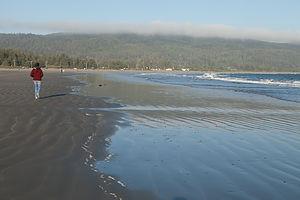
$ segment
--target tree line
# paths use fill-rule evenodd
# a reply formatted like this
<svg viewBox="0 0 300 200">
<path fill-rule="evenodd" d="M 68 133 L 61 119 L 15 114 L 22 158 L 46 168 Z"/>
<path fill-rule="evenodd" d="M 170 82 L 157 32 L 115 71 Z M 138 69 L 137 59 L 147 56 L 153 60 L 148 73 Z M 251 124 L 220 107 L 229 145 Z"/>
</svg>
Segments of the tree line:
<svg viewBox="0 0 300 200">
<path fill-rule="evenodd" d="M 124 34 L 102 34 L 98 35 L 86 34 L 54 34 L 44 35 L 22 34 L 0 34 L 0 48 L 17 49 L 24 53 L 35 54 L 40 60 L 59 66 L 84 68 L 85 66 L 97 68 L 122 69 L 164 69 L 168 68 L 177 69 L 188 68 L 192 70 L 217 71 L 300 71 L 300 44 L 293 44 L 275 43 L 250 40 L 239 40 L 215 38 L 199 38 L 179 36 L 146 35 Z M 11 66 L 13 61 L 9 61 Z"/>
<path fill-rule="evenodd" d="M 0 65 L 8 67 L 33 67 L 34 63 L 39 62 L 41 66 L 52 67 L 75 68 L 85 68 L 89 69 L 90 68 L 95 69 L 99 68 L 104 69 L 117 69 L 115 70 L 124 69 L 140 69 L 149 70 L 155 68 L 165 69 L 166 68 L 171 67 L 171 64 L 163 61 L 160 62 L 147 60 L 148 59 L 139 59 L 136 61 L 123 61 L 119 59 L 106 60 L 96 61 L 95 59 L 89 58 L 72 57 L 65 54 L 64 53 L 53 56 L 45 55 L 38 55 L 31 52 L 24 52 L 17 49 L 10 49 L 0 48 Z"/>
<path fill-rule="evenodd" d="M 53 56 L 45 55 L 38 55 L 31 52 L 25 52 L 15 49 L 8 49 L 0 48 L 0 65 L 4 66 L 15 67 L 31 67 L 35 64 L 33 63 L 39 62 L 41 66 L 59 67 L 70 68 L 96 68 L 97 64 L 95 60 L 87 58 L 83 59 L 78 57 L 72 57 L 65 54 L 64 53 Z"/>
</svg>

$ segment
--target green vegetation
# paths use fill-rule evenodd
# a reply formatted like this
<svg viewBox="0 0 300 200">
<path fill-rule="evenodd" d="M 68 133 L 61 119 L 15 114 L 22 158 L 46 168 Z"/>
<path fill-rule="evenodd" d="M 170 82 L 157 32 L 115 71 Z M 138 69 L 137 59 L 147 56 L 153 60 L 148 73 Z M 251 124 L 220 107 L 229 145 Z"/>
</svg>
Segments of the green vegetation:
<svg viewBox="0 0 300 200">
<path fill-rule="evenodd" d="M 96 68 L 97 66 L 96 61 L 93 59 L 85 59 L 75 58 L 68 56 L 64 54 L 60 54 L 55 56 L 37 55 L 35 55 L 31 52 L 25 53 L 18 50 L 4 49 L 0 49 L 0 65 L 4 66 L 17 67 L 31 67 L 33 66 L 35 62 L 39 62 L 42 66 L 61 67 L 68 68 L 91 68 L 89 67 Z"/>
<path fill-rule="evenodd" d="M 238 40 L 214 38 L 198 38 L 179 36 L 170 36 L 150 35 L 146 36 L 130 34 L 112 34 L 90 35 L 66 34 L 35 35 L 31 34 L 0 34 L 0 48 L 6 48 L 0 52 L 12 49 L 27 58 L 22 58 L 22 63 L 17 63 L 16 59 L 12 55 L 10 59 L 5 61 L 1 53 L 0 62 L 10 65 L 22 65 L 29 66 L 28 62 L 34 60 L 38 60 L 42 63 L 46 62 L 51 65 L 82 68 L 87 67 L 118 69 L 162 69 L 171 68 L 175 69 L 188 68 L 192 70 L 215 71 L 281 71 L 300 72 L 300 45 L 292 44 L 274 43 L 250 40 Z"/>
</svg>

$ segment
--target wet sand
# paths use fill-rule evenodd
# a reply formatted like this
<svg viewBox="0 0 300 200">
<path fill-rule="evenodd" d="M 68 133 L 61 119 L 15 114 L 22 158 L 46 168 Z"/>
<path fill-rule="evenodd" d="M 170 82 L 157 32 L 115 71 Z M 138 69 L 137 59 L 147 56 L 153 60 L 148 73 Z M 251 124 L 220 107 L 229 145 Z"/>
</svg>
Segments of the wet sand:
<svg viewBox="0 0 300 200">
<path fill-rule="evenodd" d="M 90 84 L 82 89 L 86 95 L 107 97 L 107 101 L 119 103 L 123 106 L 111 108 L 86 107 L 81 109 L 88 111 L 94 111 L 99 113 L 112 112 L 122 113 L 126 125 L 117 125 L 118 129 L 114 135 L 108 138 L 108 150 L 111 156 L 104 160 L 95 160 L 96 169 L 122 182 L 130 189 L 146 189 L 150 190 L 163 199 L 178 200 L 221 199 L 235 200 L 246 199 L 286 199 L 297 200 L 300 195 L 299 189 L 300 183 L 299 137 L 300 127 L 300 107 L 298 103 L 280 100 L 261 95 L 251 94 L 232 91 L 194 88 L 155 83 L 113 73 L 95 73 L 79 77 Z"/>
<path fill-rule="evenodd" d="M 58 200 L 75 199 L 157 199 L 151 192 L 139 191 L 130 191 L 109 179 L 109 177 L 100 179 L 96 171 L 91 170 L 91 160 L 95 159 L 100 160 L 107 156 L 105 139 L 114 133 L 115 127 L 120 117 L 118 113 L 110 112 L 102 112 L 100 116 L 96 111 L 79 110 L 78 107 L 94 107 L 103 108 L 116 106 L 112 104 L 106 103 L 98 98 L 89 97 L 72 94 L 72 86 L 80 84 L 76 81 L 63 76 L 74 74 L 71 72 L 64 73 L 44 71 L 45 76 L 42 83 L 41 94 L 41 99 L 34 101 L 34 86 L 27 70 L 18 71 L 0 70 L 0 199 L 7 200 L 12 199 L 17 200 L 54 199 Z M 98 187 L 107 181 L 106 193 Z"/>
</svg>

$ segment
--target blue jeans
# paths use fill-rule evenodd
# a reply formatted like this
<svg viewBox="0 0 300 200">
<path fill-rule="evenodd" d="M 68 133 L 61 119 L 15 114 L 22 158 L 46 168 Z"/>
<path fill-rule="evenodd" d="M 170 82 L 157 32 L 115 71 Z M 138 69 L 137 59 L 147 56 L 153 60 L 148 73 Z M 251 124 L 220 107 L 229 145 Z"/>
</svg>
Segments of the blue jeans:
<svg viewBox="0 0 300 200">
<path fill-rule="evenodd" d="M 35 97 L 38 98 L 39 98 L 39 96 L 41 85 L 41 81 L 32 81 L 34 82 L 35 90 Z"/>
</svg>

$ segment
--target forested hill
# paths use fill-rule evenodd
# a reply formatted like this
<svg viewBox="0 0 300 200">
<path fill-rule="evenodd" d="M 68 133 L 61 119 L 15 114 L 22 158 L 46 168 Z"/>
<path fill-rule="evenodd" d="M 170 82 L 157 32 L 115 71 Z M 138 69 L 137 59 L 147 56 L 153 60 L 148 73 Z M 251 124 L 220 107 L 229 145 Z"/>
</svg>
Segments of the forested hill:
<svg viewBox="0 0 300 200">
<path fill-rule="evenodd" d="M 300 45 L 266 42 L 250 40 L 238 40 L 214 38 L 198 38 L 179 36 L 167 36 L 151 35 L 147 36 L 130 34 L 112 34 L 90 35 L 66 34 L 34 35 L 32 34 L 0 34 L 0 48 L 11 49 L 17 49 L 24 52 L 31 52 L 38 55 L 54 56 L 60 54 L 65 54 L 72 57 L 79 57 L 83 59 L 95 59 L 98 67 L 121 68 L 147 69 L 154 68 L 174 68 L 178 69 L 183 68 L 188 68 L 196 70 L 243 71 L 300 71 Z"/>
</svg>

